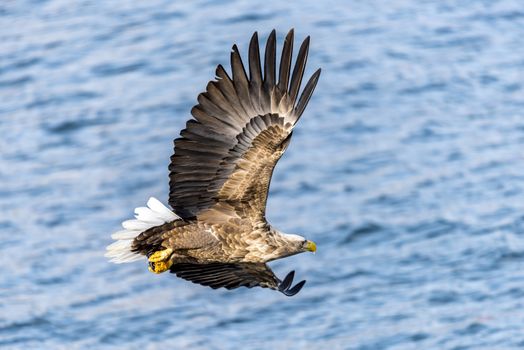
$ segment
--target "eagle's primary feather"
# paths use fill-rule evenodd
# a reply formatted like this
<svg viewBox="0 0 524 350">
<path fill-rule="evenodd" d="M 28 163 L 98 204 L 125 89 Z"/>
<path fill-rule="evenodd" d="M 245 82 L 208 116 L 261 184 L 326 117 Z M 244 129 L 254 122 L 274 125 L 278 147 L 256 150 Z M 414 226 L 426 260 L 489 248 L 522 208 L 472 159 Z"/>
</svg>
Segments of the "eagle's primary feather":
<svg viewBox="0 0 524 350">
<path fill-rule="evenodd" d="M 271 177 L 275 166 L 289 144 L 293 131 L 312 95 L 320 75 L 320 68 L 310 77 L 299 97 L 300 88 L 306 65 L 310 41 L 308 36 L 300 47 L 293 70 L 292 63 L 294 32 L 290 31 L 285 38 L 277 78 L 276 55 L 276 34 L 273 29 L 267 41 L 262 66 L 257 33 L 252 36 L 249 47 L 248 74 L 242 61 L 238 48 L 234 45 L 231 52 L 231 77 L 221 64 L 216 68 L 216 79 L 208 83 L 206 90 L 198 96 L 198 103 L 191 111 L 194 119 L 189 120 L 180 137 L 174 141 L 175 149 L 171 158 L 169 203 L 173 212 L 154 201 L 155 208 L 137 208 L 137 221 L 133 227 L 115 238 L 120 240 L 108 248 L 108 256 L 117 262 L 133 260 L 135 256 L 146 255 L 149 259 L 150 269 L 154 272 L 162 272 L 168 269 L 179 277 L 215 288 L 224 287 L 230 289 L 242 286 L 250 287 L 259 286 L 278 290 L 287 295 L 294 295 L 302 288 L 304 281 L 290 289 L 294 273 L 290 273 L 283 281 L 279 281 L 265 262 L 317 248 L 313 243 L 300 236 L 284 234 L 269 225 L 264 215 Z"/>
</svg>

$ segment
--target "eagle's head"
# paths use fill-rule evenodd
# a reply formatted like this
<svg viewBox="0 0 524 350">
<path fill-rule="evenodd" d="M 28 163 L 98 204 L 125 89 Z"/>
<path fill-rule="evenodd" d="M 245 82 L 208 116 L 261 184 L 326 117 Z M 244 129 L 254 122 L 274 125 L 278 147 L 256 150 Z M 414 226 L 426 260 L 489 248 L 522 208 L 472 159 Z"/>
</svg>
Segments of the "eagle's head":
<svg viewBox="0 0 524 350">
<path fill-rule="evenodd" d="M 310 252 L 316 252 L 316 244 L 312 241 L 308 240 L 300 235 L 284 233 L 273 228 L 271 230 L 271 234 L 267 236 L 265 240 L 260 242 L 261 244 L 257 245 L 252 244 L 253 253 L 260 254 L 260 258 L 265 262 L 290 256 L 309 251 Z"/>
<path fill-rule="evenodd" d="M 288 249 L 292 254 L 296 254 L 308 251 L 315 253 L 316 251 L 316 244 L 312 241 L 308 240 L 300 235 L 292 234 L 288 234 L 279 232 L 285 240 Z"/>
</svg>

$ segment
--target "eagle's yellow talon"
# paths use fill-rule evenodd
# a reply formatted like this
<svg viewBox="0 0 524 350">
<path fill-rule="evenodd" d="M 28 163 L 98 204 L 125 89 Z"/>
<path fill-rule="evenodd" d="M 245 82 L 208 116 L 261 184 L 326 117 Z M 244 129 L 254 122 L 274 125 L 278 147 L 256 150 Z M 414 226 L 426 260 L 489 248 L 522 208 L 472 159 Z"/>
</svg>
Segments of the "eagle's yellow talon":
<svg viewBox="0 0 524 350">
<path fill-rule="evenodd" d="M 163 250 L 157 251 L 151 255 L 148 259 L 149 263 L 148 267 L 149 271 L 158 274 L 167 271 L 171 267 L 172 263 L 170 257 L 172 253 L 172 249 L 167 248 Z"/>
<path fill-rule="evenodd" d="M 159 274 L 166 271 L 171 267 L 172 263 L 169 259 L 168 261 L 162 262 L 149 262 L 149 266 L 148 267 L 149 271 L 155 273 L 155 274 Z"/>
<path fill-rule="evenodd" d="M 173 250 L 168 248 L 166 249 L 157 251 L 148 257 L 149 262 L 159 262 L 167 260 L 169 258 L 173 251 Z"/>
</svg>

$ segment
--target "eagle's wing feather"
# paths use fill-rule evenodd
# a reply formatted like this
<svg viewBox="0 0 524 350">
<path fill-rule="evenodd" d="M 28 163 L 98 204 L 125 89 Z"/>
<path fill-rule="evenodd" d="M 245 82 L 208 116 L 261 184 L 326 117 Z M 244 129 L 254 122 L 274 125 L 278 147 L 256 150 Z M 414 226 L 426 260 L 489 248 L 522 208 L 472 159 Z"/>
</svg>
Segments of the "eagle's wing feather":
<svg viewBox="0 0 524 350">
<path fill-rule="evenodd" d="M 260 218 L 264 216 L 268 189 L 273 169 L 289 143 L 293 128 L 303 112 L 312 94 L 321 70 L 316 70 L 296 103 L 306 63 L 309 44 L 309 37 L 302 43 L 290 81 L 293 35 L 292 29 L 286 37 L 282 54 L 278 82 L 276 82 L 276 34 L 272 31 L 266 46 L 264 68 L 262 73 L 257 33 L 252 36 L 249 49 L 249 79 L 236 46 L 231 51 L 232 79 L 220 64 L 216 69 L 216 80 L 209 83 L 205 92 L 198 96 L 199 104 L 192 108 L 193 120 L 189 120 L 179 139 L 175 139 L 175 154 L 171 157 L 170 172 L 170 204 L 178 215 L 184 218 L 194 217 L 218 204 L 229 204 L 239 215 Z"/>
<path fill-rule="evenodd" d="M 176 276 L 201 285 L 208 286 L 214 289 L 220 288 L 233 289 L 241 287 L 257 287 L 269 288 L 280 291 L 288 296 L 292 296 L 299 292 L 305 282 L 303 280 L 290 289 L 294 276 L 294 271 L 290 272 L 283 281 L 279 280 L 274 274 L 272 270 L 265 264 L 257 263 L 239 263 L 235 264 L 229 263 L 216 263 L 202 264 L 180 263 L 171 266 L 170 272 L 176 274 Z"/>
</svg>

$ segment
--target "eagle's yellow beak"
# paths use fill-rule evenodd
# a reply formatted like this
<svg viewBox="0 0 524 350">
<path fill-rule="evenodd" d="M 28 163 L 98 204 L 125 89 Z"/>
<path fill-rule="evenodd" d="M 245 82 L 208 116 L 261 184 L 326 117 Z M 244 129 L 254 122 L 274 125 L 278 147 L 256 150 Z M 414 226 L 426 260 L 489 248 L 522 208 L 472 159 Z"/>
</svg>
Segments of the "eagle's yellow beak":
<svg viewBox="0 0 524 350">
<path fill-rule="evenodd" d="M 306 244 L 306 250 L 313 252 L 313 253 L 316 252 L 316 245 L 313 241 L 309 241 L 309 239 Z"/>
</svg>

